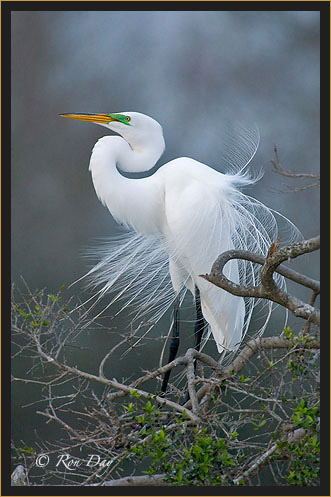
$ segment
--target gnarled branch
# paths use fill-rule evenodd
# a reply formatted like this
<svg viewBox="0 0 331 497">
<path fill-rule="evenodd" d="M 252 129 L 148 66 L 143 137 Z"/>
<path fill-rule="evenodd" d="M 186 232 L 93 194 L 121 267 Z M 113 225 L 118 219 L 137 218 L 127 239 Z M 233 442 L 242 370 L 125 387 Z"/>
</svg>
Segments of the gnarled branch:
<svg viewBox="0 0 331 497">
<path fill-rule="evenodd" d="M 237 296 L 246 297 L 264 298 L 275 302 L 289 309 L 295 316 L 300 317 L 318 325 L 320 324 L 320 314 L 319 310 L 309 304 L 302 301 L 296 297 L 289 294 L 278 287 L 273 279 L 273 273 L 276 272 L 294 281 L 310 288 L 317 294 L 320 290 L 319 282 L 287 268 L 282 267 L 278 267 L 282 262 L 316 250 L 320 248 L 320 236 L 289 245 L 278 250 L 272 255 L 268 254 L 267 259 L 247 251 L 243 251 L 231 250 L 223 253 L 217 258 L 212 267 L 210 274 L 200 275 L 204 279 Z M 232 259 L 243 259 L 263 265 L 261 272 L 261 283 L 256 286 L 248 286 L 235 283 L 228 279 L 223 273 L 223 269 L 226 263 Z"/>
</svg>

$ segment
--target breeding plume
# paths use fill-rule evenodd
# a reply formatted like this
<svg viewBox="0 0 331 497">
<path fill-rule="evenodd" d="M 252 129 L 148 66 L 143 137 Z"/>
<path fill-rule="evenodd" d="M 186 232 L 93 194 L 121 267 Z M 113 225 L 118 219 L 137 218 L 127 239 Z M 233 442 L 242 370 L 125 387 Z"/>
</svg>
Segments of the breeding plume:
<svg viewBox="0 0 331 497">
<path fill-rule="evenodd" d="M 200 346 L 201 335 L 205 326 L 211 332 L 220 353 L 235 350 L 240 344 L 249 324 L 254 302 L 230 294 L 198 276 L 209 272 L 218 255 L 233 248 L 248 250 L 265 255 L 270 245 L 277 237 L 277 224 L 272 211 L 259 202 L 242 193 L 239 188 L 251 184 L 255 181 L 245 169 L 256 150 L 257 142 L 248 137 L 246 142 L 249 158 L 237 170 L 233 169 L 225 174 L 191 158 L 183 157 L 170 161 L 148 177 L 138 178 L 126 177 L 125 172 L 141 172 L 150 170 L 161 157 L 165 147 L 162 128 L 158 122 L 144 114 L 132 112 L 105 114 L 61 114 L 65 117 L 102 125 L 121 136 L 106 136 L 99 139 L 93 149 L 89 167 L 97 196 L 108 209 L 115 220 L 126 228 L 126 233 L 99 249 L 100 261 L 88 274 L 94 284 L 101 287 L 95 295 L 98 300 L 110 291 L 115 291 L 115 296 L 107 307 L 120 298 L 127 298 L 123 307 L 134 305 L 136 316 L 141 316 L 149 312 L 149 321 L 157 321 L 173 301 L 175 308 L 172 332 L 174 338 L 170 359 L 174 358 L 178 345 L 178 310 L 186 290 L 190 290 L 196 301 L 197 319 L 196 328 L 196 348 Z M 251 262 L 232 260 L 226 265 L 224 273 L 228 278 L 237 283 L 251 284 L 257 281 L 257 268 Z"/>
</svg>

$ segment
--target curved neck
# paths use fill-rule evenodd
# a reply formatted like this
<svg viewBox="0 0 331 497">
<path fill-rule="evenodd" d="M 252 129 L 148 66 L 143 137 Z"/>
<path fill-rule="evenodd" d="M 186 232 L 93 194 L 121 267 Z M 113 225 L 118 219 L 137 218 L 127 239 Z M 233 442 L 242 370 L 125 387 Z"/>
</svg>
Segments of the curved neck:
<svg viewBox="0 0 331 497">
<path fill-rule="evenodd" d="M 130 140 L 130 143 L 123 138 L 119 137 L 110 137 L 112 140 L 112 155 L 119 169 L 125 172 L 131 173 L 148 171 L 150 169 L 154 166 L 161 156 L 164 150 L 165 146 L 164 140 L 162 134 L 156 134 L 151 136 L 148 145 L 141 140 Z"/>
<path fill-rule="evenodd" d="M 161 146 L 157 150 L 156 146 L 149 149 L 136 151 L 123 139 L 117 136 L 105 136 L 98 141 L 93 149 L 89 168 L 91 172 L 95 190 L 100 201 L 106 206 L 117 221 L 142 232 L 150 232 L 158 230 L 161 222 L 154 208 L 155 204 L 161 196 L 159 186 L 153 176 L 141 179 L 130 179 L 120 174 L 117 168 L 129 171 L 144 171 L 152 168 L 161 154 Z M 144 202 L 148 196 L 151 202 Z M 146 210 L 152 210 L 147 215 Z"/>
</svg>

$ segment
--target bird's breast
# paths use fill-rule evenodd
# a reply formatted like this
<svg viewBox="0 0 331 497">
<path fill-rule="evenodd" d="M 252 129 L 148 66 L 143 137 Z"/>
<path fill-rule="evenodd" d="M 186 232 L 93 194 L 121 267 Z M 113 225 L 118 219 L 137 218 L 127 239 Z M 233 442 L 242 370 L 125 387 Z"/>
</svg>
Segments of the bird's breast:
<svg viewBox="0 0 331 497">
<path fill-rule="evenodd" d="M 160 234 L 164 220 L 164 210 L 162 207 L 164 197 L 162 184 L 157 177 L 152 176 L 147 178 L 135 179 L 128 178 L 121 175 L 116 166 L 116 158 L 111 156 L 111 150 L 105 148 L 106 140 L 99 140 L 93 150 L 89 168 L 91 172 L 93 184 L 97 195 L 102 204 L 106 206 L 116 221 L 124 226 L 133 228 L 137 232 L 145 234 Z"/>
</svg>

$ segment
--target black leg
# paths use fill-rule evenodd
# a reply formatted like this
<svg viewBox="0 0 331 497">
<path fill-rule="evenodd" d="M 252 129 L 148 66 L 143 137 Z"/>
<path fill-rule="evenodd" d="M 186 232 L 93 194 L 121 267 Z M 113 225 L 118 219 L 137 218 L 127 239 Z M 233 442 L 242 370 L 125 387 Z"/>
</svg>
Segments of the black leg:
<svg viewBox="0 0 331 497">
<path fill-rule="evenodd" d="M 195 331 L 194 329 L 195 335 L 195 348 L 198 352 L 200 349 L 202 336 L 205 328 L 207 324 L 203 316 L 201 307 L 200 294 L 198 287 L 195 287 L 195 293 L 196 314 Z M 195 362 L 195 370 L 196 368 L 196 360 Z"/>
<path fill-rule="evenodd" d="M 174 319 L 172 329 L 172 338 L 170 346 L 169 356 L 168 363 L 169 363 L 175 359 L 178 350 L 179 344 L 179 312 L 180 298 L 178 294 L 174 303 Z M 162 384 L 161 389 L 162 392 L 165 393 L 167 388 L 168 383 L 171 371 L 171 369 L 165 373 Z"/>
</svg>

